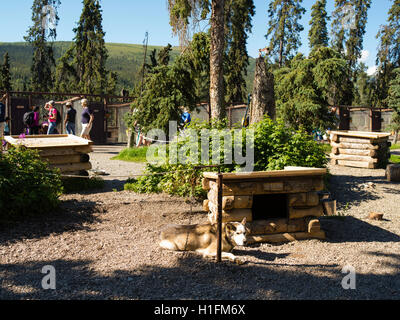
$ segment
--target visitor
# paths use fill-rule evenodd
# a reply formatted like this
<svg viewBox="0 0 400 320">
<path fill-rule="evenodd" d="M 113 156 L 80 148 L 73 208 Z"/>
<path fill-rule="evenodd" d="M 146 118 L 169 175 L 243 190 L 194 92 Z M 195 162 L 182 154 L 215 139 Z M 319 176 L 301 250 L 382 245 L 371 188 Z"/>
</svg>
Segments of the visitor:
<svg viewBox="0 0 400 320">
<path fill-rule="evenodd" d="M 49 123 L 48 121 L 48 117 L 46 114 L 43 118 L 43 122 L 40 125 L 40 134 L 47 134 L 48 130 Z"/>
<path fill-rule="evenodd" d="M 191 117 L 190 113 L 189 113 L 187 108 L 185 108 L 181 118 L 181 121 L 184 127 L 190 124 L 191 122 Z"/>
<path fill-rule="evenodd" d="M 8 117 L 5 118 L 4 132 L 4 136 L 9 136 L 10 134 L 10 118 Z M 2 140 L 2 145 L 4 149 L 6 148 L 7 144 L 8 143 L 4 140 Z"/>
<path fill-rule="evenodd" d="M 51 101 L 47 103 L 46 102 L 45 109 L 49 111 L 48 116 L 48 128 L 47 135 L 54 134 L 56 134 L 57 130 L 56 128 L 57 122 L 57 116 L 58 118 L 57 110 L 55 107 L 55 102 L 53 101 Z"/>
<path fill-rule="evenodd" d="M 82 99 L 81 101 L 82 109 L 83 107 L 82 114 L 82 118 L 81 120 L 82 124 L 82 128 L 81 137 L 88 140 L 91 140 L 90 136 L 90 132 L 92 128 L 94 117 L 93 112 L 89 109 L 88 104 L 88 100 L 86 99 Z"/>
<path fill-rule="evenodd" d="M 39 133 L 40 124 L 39 123 L 40 118 L 39 107 L 37 106 L 33 106 L 32 108 L 33 114 L 34 112 L 33 119 L 33 123 L 30 125 L 29 130 L 29 134 L 32 135 L 38 135 Z"/>
<path fill-rule="evenodd" d="M 71 135 L 75 135 L 75 127 L 76 115 L 76 111 L 73 107 L 72 102 L 67 102 L 66 105 L 66 109 L 67 109 L 64 125 L 66 129 L 67 134 Z"/>
</svg>

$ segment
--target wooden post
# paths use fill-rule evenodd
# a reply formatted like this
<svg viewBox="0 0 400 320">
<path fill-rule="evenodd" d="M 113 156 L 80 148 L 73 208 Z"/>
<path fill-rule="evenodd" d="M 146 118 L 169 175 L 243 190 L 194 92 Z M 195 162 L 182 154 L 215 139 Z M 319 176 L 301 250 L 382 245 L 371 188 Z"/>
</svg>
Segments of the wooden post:
<svg viewBox="0 0 400 320">
<path fill-rule="evenodd" d="M 219 168 L 217 181 L 218 185 L 218 207 L 217 226 L 218 230 L 217 233 L 218 237 L 217 246 L 217 262 L 221 262 L 222 258 L 222 195 L 223 189 L 222 185 L 223 175 L 220 171 L 220 168 Z"/>
</svg>

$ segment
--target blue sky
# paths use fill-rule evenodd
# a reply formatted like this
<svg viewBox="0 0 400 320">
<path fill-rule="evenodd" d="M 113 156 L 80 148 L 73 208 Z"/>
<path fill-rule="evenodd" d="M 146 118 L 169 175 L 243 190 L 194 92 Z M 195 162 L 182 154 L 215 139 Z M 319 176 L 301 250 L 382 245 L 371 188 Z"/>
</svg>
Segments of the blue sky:
<svg viewBox="0 0 400 320">
<path fill-rule="evenodd" d="M 149 44 L 163 46 L 167 44 L 178 45 L 178 38 L 172 36 L 167 7 L 167 0 L 102 0 L 103 16 L 103 27 L 106 33 L 106 42 L 142 44 L 145 32 L 149 31 Z M 8 42 L 23 41 L 23 37 L 31 23 L 31 10 L 32 0 L 17 0 L 9 1 L 2 0 L 2 10 L 0 42 Z M 378 41 L 375 37 L 381 25 L 386 23 L 388 10 L 392 4 L 392 0 L 373 0 L 369 11 L 368 24 L 364 41 L 364 60 L 368 67 L 374 67 Z M 265 47 L 267 43 L 265 37 L 268 22 L 267 15 L 268 0 L 255 0 L 256 14 L 253 20 L 253 29 L 248 40 L 248 51 L 251 56 L 256 57 L 259 49 Z M 58 35 L 57 40 L 70 41 L 74 35 L 72 31 L 79 19 L 82 8 L 82 0 L 62 0 L 62 4 L 59 10 L 60 21 L 57 29 Z M 311 7 L 316 0 L 304 0 L 303 5 L 307 11 L 301 22 L 305 29 L 301 34 L 303 44 L 299 51 L 308 54 L 308 35 Z M 327 10 L 330 15 L 333 10 L 334 6 L 334 0 L 328 0 Z"/>
</svg>

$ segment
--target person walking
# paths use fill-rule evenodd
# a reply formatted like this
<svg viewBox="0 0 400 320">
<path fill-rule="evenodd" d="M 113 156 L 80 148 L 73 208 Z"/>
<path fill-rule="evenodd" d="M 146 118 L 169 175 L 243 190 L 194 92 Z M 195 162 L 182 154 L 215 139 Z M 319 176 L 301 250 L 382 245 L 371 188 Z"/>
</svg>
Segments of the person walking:
<svg viewBox="0 0 400 320">
<path fill-rule="evenodd" d="M 89 109 L 88 104 L 88 100 L 86 99 L 82 99 L 81 102 L 82 108 L 83 108 L 81 117 L 82 127 L 81 137 L 88 140 L 91 140 L 90 136 L 90 132 L 92 128 L 94 117 L 93 112 Z"/>
<path fill-rule="evenodd" d="M 67 134 L 74 135 L 75 135 L 75 129 L 76 115 L 76 111 L 73 107 L 72 102 L 67 102 L 66 105 L 67 110 L 65 119 L 64 123 L 65 129 L 66 127 Z"/>
<path fill-rule="evenodd" d="M 51 102 L 46 103 L 45 108 L 49 112 L 48 115 L 48 121 L 49 125 L 48 128 L 47 135 L 54 134 L 56 133 L 57 117 L 58 117 L 57 110 L 55 107 L 55 102 L 53 101 L 49 101 Z"/>
<path fill-rule="evenodd" d="M 34 114 L 33 117 L 33 122 L 31 126 L 30 125 L 29 134 L 32 135 L 38 135 L 39 133 L 40 123 L 39 125 L 40 118 L 39 107 L 37 106 L 36 106 L 32 107 L 32 109 Z"/>
</svg>

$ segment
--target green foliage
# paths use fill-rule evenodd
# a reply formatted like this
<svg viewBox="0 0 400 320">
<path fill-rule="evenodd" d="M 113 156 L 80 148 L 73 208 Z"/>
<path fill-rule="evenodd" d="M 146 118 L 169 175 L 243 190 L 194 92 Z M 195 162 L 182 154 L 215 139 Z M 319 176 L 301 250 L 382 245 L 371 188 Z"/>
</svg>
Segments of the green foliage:
<svg viewBox="0 0 400 320">
<path fill-rule="evenodd" d="M 132 92 L 134 88 L 140 85 L 141 77 L 140 71 L 143 63 L 144 57 L 143 45 L 110 43 L 105 43 L 109 56 L 106 63 L 106 69 L 111 71 L 117 74 L 117 81 L 116 92 L 118 93 L 124 88 Z M 32 47 L 28 44 L 15 42 L 17 43 L 0 43 L 0 57 L 9 52 L 11 67 L 11 82 L 13 90 L 18 91 L 24 91 L 24 83 L 26 89 L 28 85 L 30 74 L 30 66 L 29 62 L 32 55 Z M 200 101 L 208 101 L 209 89 L 209 72 L 203 74 L 203 79 L 199 79 L 197 87 L 202 89 L 196 90 L 196 95 Z M 54 52 L 54 56 L 60 65 L 60 59 L 71 46 L 71 42 L 60 42 L 58 41 L 53 43 Z M 250 92 L 252 89 L 253 83 L 252 79 L 254 75 L 255 59 L 249 56 L 249 65 L 247 69 L 247 76 L 245 76 L 246 86 Z M 170 64 L 180 55 L 179 48 L 173 47 L 170 53 Z M 68 73 L 62 73 L 61 65 L 57 78 L 61 76 L 67 77 Z M 163 47 L 149 46 L 148 50 L 161 50 Z M 65 92 L 69 90 L 62 87 L 58 87 L 61 92 Z M 64 82 L 72 86 L 73 80 L 67 80 Z M 203 65 L 209 69 L 209 62 Z M 201 48 L 206 48 L 206 46 L 201 45 Z M 185 55 L 189 52 L 187 48 Z M 209 42 L 208 44 L 208 53 L 209 51 Z"/>
<path fill-rule="evenodd" d="M 132 179 L 125 185 L 125 189 L 140 193 L 156 193 L 163 192 L 183 196 L 193 195 L 199 198 L 205 197 L 206 193 L 201 187 L 202 171 L 217 171 L 217 168 L 196 168 L 199 164 L 211 166 L 213 157 L 219 157 L 221 164 L 221 172 L 231 172 L 240 170 L 241 166 L 235 163 L 225 165 L 223 160 L 227 157 L 224 148 L 224 141 L 221 134 L 219 140 L 219 148 L 213 148 L 213 142 L 218 143 L 217 134 L 212 134 L 215 140 L 209 139 L 209 158 L 203 159 L 189 158 L 183 162 L 173 163 L 169 162 L 169 153 L 173 150 L 185 151 L 197 145 L 201 151 L 200 142 L 200 134 L 203 129 L 214 129 L 221 130 L 225 129 L 224 133 L 232 139 L 232 148 L 240 143 L 243 151 L 245 150 L 246 136 L 249 129 L 241 129 L 242 140 L 235 139 L 235 131 L 226 129 L 226 122 L 203 122 L 193 121 L 184 132 L 180 134 L 178 139 L 171 143 L 167 151 L 167 163 L 156 165 L 147 163 L 144 176 L 137 179 Z M 288 166 L 325 167 L 327 162 L 327 158 L 322 145 L 315 142 L 312 137 L 304 131 L 300 130 L 294 132 L 287 128 L 281 121 L 275 122 L 267 118 L 250 128 L 255 130 L 254 139 L 250 141 L 254 144 L 255 170 L 259 171 L 268 170 L 278 170 Z M 193 130 L 199 138 L 195 142 L 188 137 L 188 130 Z"/>
<path fill-rule="evenodd" d="M 32 59 L 30 84 L 32 91 L 47 92 L 53 90 L 54 70 L 55 66 L 54 51 L 52 44 L 48 44 L 48 40 L 54 41 L 56 38 L 56 28 L 59 18 L 57 13 L 57 9 L 61 4 L 61 0 L 34 0 L 32 7 L 32 26 L 29 28 L 27 36 L 24 37 L 24 40 L 30 43 L 33 48 L 33 55 Z M 55 10 L 54 26 L 49 24 L 49 28 L 47 30 L 43 29 L 43 20 L 48 12 L 43 12 L 43 8 L 47 5 L 51 5 Z"/>
<path fill-rule="evenodd" d="M 246 47 L 247 39 L 252 27 L 251 20 L 255 13 L 255 8 L 253 0 L 225 0 L 225 32 L 226 36 L 225 44 L 226 48 L 224 68 L 225 79 L 225 101 L 227 105 L 232 105 L 235 103 L 240 103 L 246 101 L 247 94 L 245 77 L 247 74 L 247 68 L 249 64 L 249 58 Z"/>
<path fill-rule="evenodd" d="M 75 35 L 74 42 L 71 47 L 60 60 L 57 67 L 56 80 L 56 88 L 59 90 L 70 91 L 77 90 L 84 93 L 91 94 L 115 94 L 116 84 L 116 73 L 110 73 L 106 68 L 106 63 L 108 54 L 104 39 L 105 35 L 102 26 L 102 12 L 100 2 L 95 0 L 83 0 L 83 9 L 77 27 L 73 29 Z"/>
<path fill-rule="evenodd" d="M 11 81 L 10 66 L 10 61 L 8 52 L 7 51 L 4 55 L 4 61 L 2 65 L 0 65 L 0 91 L 12 91 Z"/>
<path fill-rule="evenodd" d="M 355 91 L 353 105 L 362 106 L 376 106 L 376 80 L 368 75 L 366 71 L 367 69 L 365 65 L 361 62 L 356 73 L 357 75 L 355 85 Z"/>
<path fill-rule="evenodd" d="M 395 163 L 400 163 L 400 156 L 398 155 L 391 155 L 390 160 L 389 159 L 390 163 L 397 164 Z"/>
<path fill-rule="evenodd" d="M 312 137 L 303 130 L 292 131 L 281 121 L 273 122 L 270 118 L 265 118 L 262 122 L 255 124 L 255 135 L 254 139 L 255 155 L 255 171 L 272 170 L 281 170 L 288 166 L 319 167 L 325 167 L 327 162 L 327 158 L 322 145 L 315 142 Z"/>
<path fill-rule="evenodd" d="M 400 68 L 394 70 L 394 75 L 395 75 L 394 79 L 390 82 L 390 86 L 389 88 L 387 102 L 388 100 L 388 105 L 389 107 L 394 109 L 399 115 L 400 113 Z"/>
<path fill-rule="evenodd" d="M 34 151 L 20 147 L 10 149 L 6 154 L 0 154 L 0 218 L 10 218 L 22 216 L 30 216 L 37 215 L 48 212 L 56 208 L 59 202 L 58 198 L 63 191 L 62 184 L 58 170 L 50 169 L 45 162 L 42 161 L 38 153 Z"/>
<path fill-rule="evenodd" d="M 118 160 L 132 162 L 146 162 L 146 156 L 148 148 L 146 147 L 141 147 L 139 148 L 128 148 L 121 151 L 118 155 L 118 156 L 113 157 L 112 160 Z"/>
<path fill-rule="evenodd" d="M 368 10 L 371 4 L 371 0 L 335 0 L 335 10 L 333 14 L 334 19 L 332 25 L 333 35 L 332 44 L 334 49 L 342 54 L 344 54 L 351 68 L 355 68 L 358 60 L 360 58 L 363 47 L 363 37 L 366 31 L 367 17 Z M 345 8 L 350 6 L 354 11 L 355 16 L 353 17 L 354 21 L 354 27 L 350 28 L 348 24 L 346 24 L 346 18 L 349 13 Z"/>
<path fill-rule="evenodd" d="M 129 127 L 137 120 L 144 132 L 148 131 L 155 128 L 168 132 L 169 126 L 169 121 L 179 121 L 183 111 L 182 109 L 183 105 L 191 110 L 195 108 L 196 101 L 192 76 L 190 71 L 183 58 L 178 58 L 172 65 L 159 65 L 153 68 L 151 72 L 147 74 L 142 94 L 132 105 L 133 113 L 125 119 Z"/>
<path fill-rule="evenodd" d="M 334 116 L 327 110 L 330 104 L 342 103 L 349 94 L 343 80 L 346 76 L 349 69 L 345 60 L 338 58 L 338 53 L 331 49 L 322 47 L 317 47 L 310 55 L 308 59 L 299 54 L 291 61 L 290 66 L 276 70 L 274 74 L 275 78 L 275 85 L 276 103 L 278 116 L 282 118 L 286 123 L 296 129 L 303 127 L 309 132 L 316 128 L 325 129 L 333 126 Z"/>
<path fill-rule="evenodd" d="M 308 35 L 310 47 L 311 50 L 319 46 L 327 47 L 329 40 L 327 26 L 327 22 L 330 18 L 328 16 L 326 11 L 326 7 L 327 1 L 325 0 L 317 0 L 315 4 L 312 6 L 311 19 L 309 23 L 311 27 Z"/>
<path fill-rule="evenodd" d="M 276 61 L 279 65 L 281 67 L 289 60 L 293 57 L 297 50 L 301 45 L 300 33 L 304 28 L 299 22 L 302 16 L 305 12 L 305 9 L 301 6 L 302 0 L 273 0 L 269 3 L 268 12 L 269 19 L 268 26 L 269 26 L 266 37 L 268 41 L 270 37 L 270 42 L 269 47 Z"/>
</svg>

